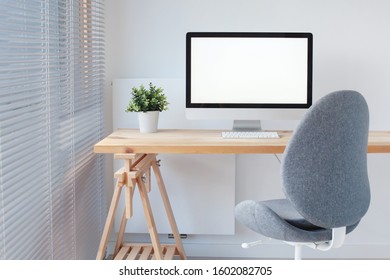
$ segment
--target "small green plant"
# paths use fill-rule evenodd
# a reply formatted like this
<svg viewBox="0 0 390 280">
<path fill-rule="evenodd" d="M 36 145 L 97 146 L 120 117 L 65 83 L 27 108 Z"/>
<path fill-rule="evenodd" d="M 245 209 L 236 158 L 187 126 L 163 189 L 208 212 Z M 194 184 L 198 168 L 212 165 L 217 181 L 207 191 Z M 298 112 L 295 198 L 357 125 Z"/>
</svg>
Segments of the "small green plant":
<svg viewBox="0 0 390 280">
<path fill-rule="evenodd" d="M 126 112 L 136 112 L 159 111 L 164 111 L 168 109 L 168 105 L 167 98 L 163 91 L 161 87 L 156 88 L 150 81 L 149 86 L 149 90 L 142 85 L 139 88 L 133 87 L 131 92 L 132 98 L 129 103 L 126 109 Z"/>
</svg>

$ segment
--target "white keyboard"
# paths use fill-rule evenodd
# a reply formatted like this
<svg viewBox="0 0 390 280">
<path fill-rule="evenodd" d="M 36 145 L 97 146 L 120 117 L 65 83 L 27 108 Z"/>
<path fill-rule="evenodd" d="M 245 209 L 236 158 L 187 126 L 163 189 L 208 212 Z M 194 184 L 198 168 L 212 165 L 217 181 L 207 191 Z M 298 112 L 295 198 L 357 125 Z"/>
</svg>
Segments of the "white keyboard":
<svg viewBox="0 0 390 280">
<path fill-rule="evenodd" d="M 277 132 L 269 131 L 255 131 L 251 132 L 243 131 L 225 131 L 221 133 L 222 138 L 226 139 L 243 138 L 280 138 Z"/>
</svg>

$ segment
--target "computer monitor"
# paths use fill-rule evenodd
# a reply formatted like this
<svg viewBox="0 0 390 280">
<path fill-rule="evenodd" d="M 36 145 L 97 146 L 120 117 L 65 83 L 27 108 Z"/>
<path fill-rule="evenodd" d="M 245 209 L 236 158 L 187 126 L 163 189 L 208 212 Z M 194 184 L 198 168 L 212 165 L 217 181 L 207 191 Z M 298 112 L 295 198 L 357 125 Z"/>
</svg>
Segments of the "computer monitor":
<svg viewBox="0 0 390 280">
<path fill-rule="evenodd" d="M 312 53 L 313 37 L 311 33 L 266 33 L 262 32 L 252 33 L 189 32 L 186 36 L 186 115 L 188 119 L 231 120 L 235 121 L 234 129 L 253 130 L 261 129 L 260 120 L 282 120 L 299 119 L 307 108 L 312 105 Z"/>
</svg>

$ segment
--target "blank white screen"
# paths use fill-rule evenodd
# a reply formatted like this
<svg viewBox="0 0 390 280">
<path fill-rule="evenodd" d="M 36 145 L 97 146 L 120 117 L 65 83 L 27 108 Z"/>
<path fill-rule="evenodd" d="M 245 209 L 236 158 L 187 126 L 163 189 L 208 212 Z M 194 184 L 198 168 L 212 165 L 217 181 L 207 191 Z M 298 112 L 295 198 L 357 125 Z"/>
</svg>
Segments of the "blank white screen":
<svg viewBox="0 0 390 280">
<path fill-rule="evenodd" d="M 191 103 L 243 103 L 254 104 L 258 103 L 265 104 L 298 104 L 307 102 L 307 67 L 308 45 L 307 38 L 198 38 L 191 38 Z"/>
</svg>

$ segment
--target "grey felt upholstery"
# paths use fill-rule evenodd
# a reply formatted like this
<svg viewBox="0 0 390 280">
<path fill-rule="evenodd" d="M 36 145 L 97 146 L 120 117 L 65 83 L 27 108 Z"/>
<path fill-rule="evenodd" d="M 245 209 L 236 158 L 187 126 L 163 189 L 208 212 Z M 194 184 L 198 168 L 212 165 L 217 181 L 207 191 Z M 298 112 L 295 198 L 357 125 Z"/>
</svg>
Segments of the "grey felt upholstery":
<svg viewBox="0 0 390 280">
<path fill-rule="evenodd" d="M 244 224 L 253 230 L 266 236 L 276 239 L 295 242 L 315 242 L 331 240 L 331 228 L 346 226 L 348 234 L 356 227 L 368 209 L 370 201 L 370 193 L 367 169 L 367 149 L 369 116 L 368 107 L 362 95 L 354 91 L 337 91 L 329 94 L 319 100 L 309 109 L 296 129 L 285 151 L 281 171 L 283 190 L 287 199 L 271 200 L 262 202 L 249 200 L 242 202 L 236 206 L 235 213 L 237 220 Z"/>
</svg>

